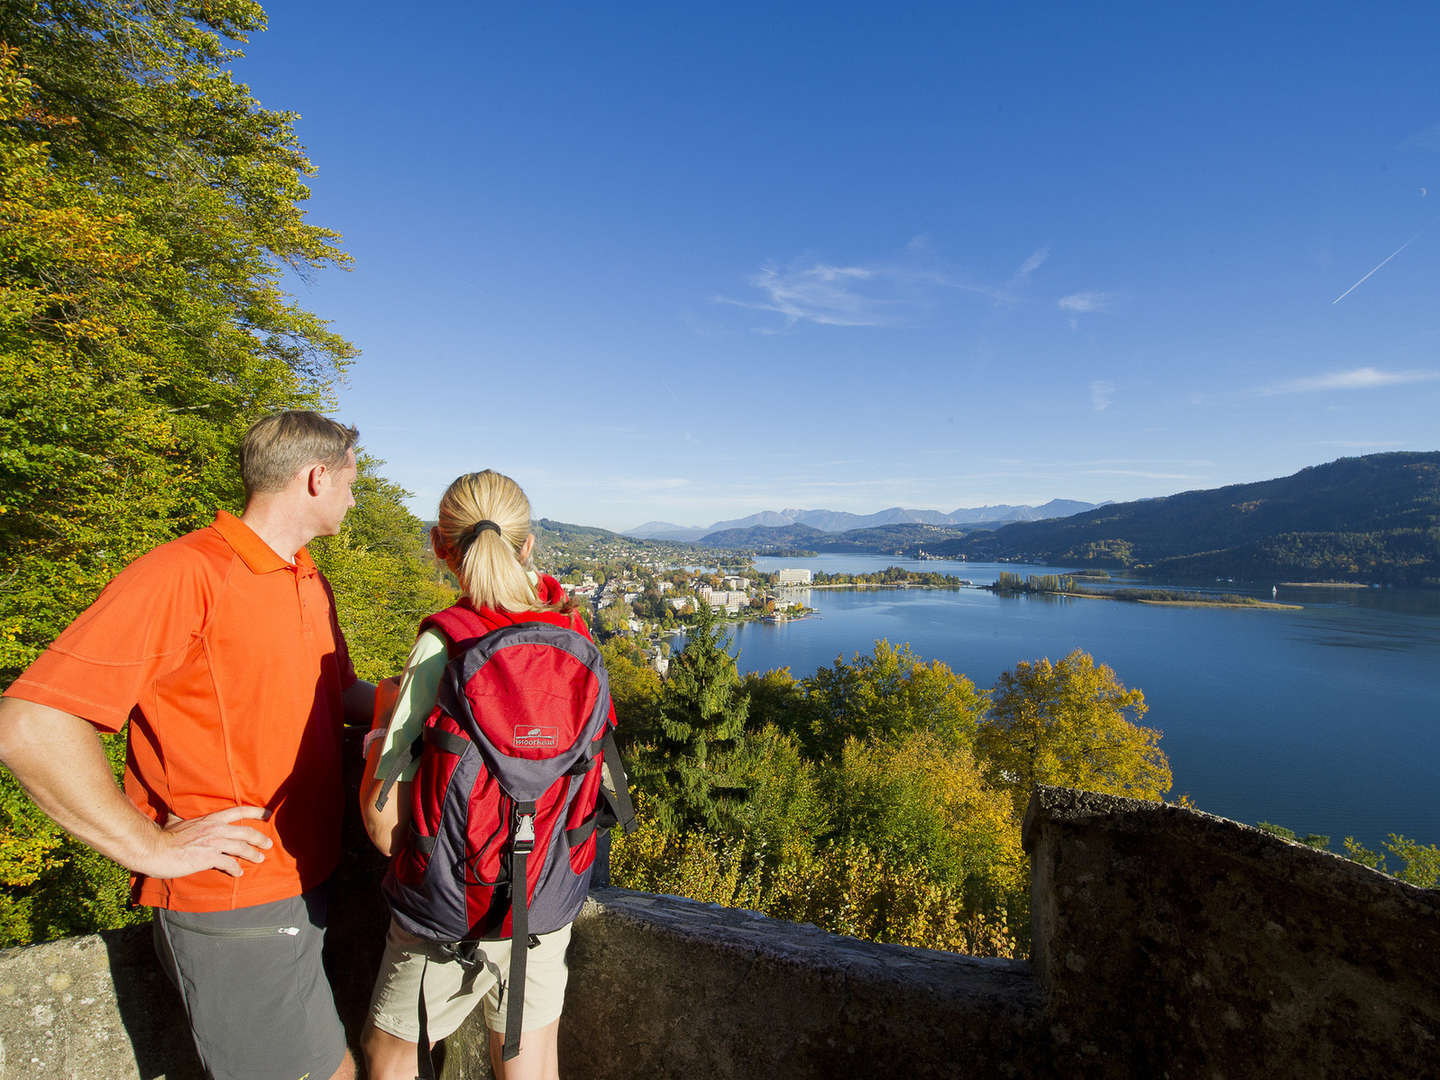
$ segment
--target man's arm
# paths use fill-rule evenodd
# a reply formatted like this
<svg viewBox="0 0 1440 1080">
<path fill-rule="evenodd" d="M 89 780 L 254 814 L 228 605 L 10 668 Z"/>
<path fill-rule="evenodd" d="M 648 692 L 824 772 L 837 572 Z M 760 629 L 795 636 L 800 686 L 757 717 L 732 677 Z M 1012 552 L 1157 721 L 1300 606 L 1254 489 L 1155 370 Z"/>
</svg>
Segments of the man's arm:
<svg viewBox="0 0 1440 1080">
<path fill-rule="evenodd" d="M 68 833 L 137 874 L 157 878 L 175 878 L 208 869 L 217 869 L 237 877 L 244 872 L 239 859 L 258 864 L 272 843 L 264 834 L 236 822 L 265 817 L 263 807 L 237 806 L 190 820 L 174 820 L 161 827 L 141 813 L 117 786 L 97 733 L 87 721 L 65 712 L 18 698 L 0 698 L 0 761 L 9 766 L 36 804 Z"/>
</svg>

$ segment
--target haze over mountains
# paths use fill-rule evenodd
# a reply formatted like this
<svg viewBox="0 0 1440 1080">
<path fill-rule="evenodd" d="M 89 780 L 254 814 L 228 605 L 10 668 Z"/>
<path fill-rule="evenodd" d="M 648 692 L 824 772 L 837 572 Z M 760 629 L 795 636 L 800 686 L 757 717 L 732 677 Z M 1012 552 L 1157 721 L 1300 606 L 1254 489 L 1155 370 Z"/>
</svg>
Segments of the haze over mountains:
<svg viewBox="0 0 1440 1080">
<path fill-rule="evenodd" d="M 868 515 L 821 509 L 786 509 L 779 511 L 764 511 L 741 518 L 716 522 L 707 527 L 688 527 L 660 521 L 650 521 L 626 531 L 624 535 L 645 539 L 695 541 L 717 532 L 755 528 L 781 528 L 800 524 L 829 534 L 899 524 L 958 525 L 996 525 L 1069 516 L 1105 505 L 1064 499 L 1054 499 L 1040 506 L 1002 505 L 957 509 L 949 513 L 934 510 L 893 507 Z"/>
</svg>

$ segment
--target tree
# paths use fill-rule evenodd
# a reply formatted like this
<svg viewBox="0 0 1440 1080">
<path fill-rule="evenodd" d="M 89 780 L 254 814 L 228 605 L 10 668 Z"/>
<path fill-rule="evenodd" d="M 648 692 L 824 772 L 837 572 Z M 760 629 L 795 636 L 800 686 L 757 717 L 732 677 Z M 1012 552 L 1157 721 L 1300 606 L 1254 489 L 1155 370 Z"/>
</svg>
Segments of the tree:
<svg viewBox="0 0 1440 1080">
<path fill-rule="evenodd" d="M 760 673 L 751 673 L 744 676 L 743 685 L 750 702 L 747 717 L 747 731 L 758 732 L 767 726 L 772 726 L 803 739 L 809 736 L 813 726 L 810 700 L 805 695 L 803 684 L 793 678 L 788 667 Z"/>
<path fill-rule="evenodd" d="M 358 462 L 360 474 L 352 490 L 357 504 L 347 513 L 338 536 L 316 540 L 309 550 L 333 587 L 338 616 L 358 677 L 374 681 L 400 674 L 422 618 L 453 603 L 458 592 L 445 570 L 426 553 L 425 528 L 402 502 L 409 493 L 377 473 L 381 462 L 361 453 Z"/>
<path fill-rule="evenodd" d="M 730 757 L 728 770 L 746 790 L 746 799 L 736 807 L 735 815 L 749 851 L 768 866 L 814 851 L 820 838 L 830 833 L 832 812 L 821 787 L 819 767 L 805 758 L 797 739 L 770 724 L 759 730 L 745 733 Z"/>
<path fill-rule="evenodd" d="M 225 45 L 264 27 L 263 11 L 249 0 L 220 0 L 202 5 L 132 4 L 114 0 L 15 0 L 0 6 L 0 344 L 0 579 L 0 675 L 7 683 L 127 562 L 154 545 L 207 522 L 217 507 L 239 508 L 241 496 L 233 454 L 244 429 L 265 411 L 323 405 L 330 381 L 356 350 L 280 290 L 281 274 L 346 263 L 333 232 L 304 222 L 305 177 L 312 170 L 291 129 L 291 114 L 263 110 L 224 67 L 237 53 Z"/>
<path fill-rule="evenodd" d="M 1440 845 L 1422 845 L 1399 834 L 1391 833 L 1385 845 L 1389 852 L 1404 863 L 1404 867 L 1394 873 L 1395 877 L 1422 888 L 1440 888 Z M 1385 856 L 1369 849 L 1353 837 L 1346 836 L 1343 841 L 1346 857 L 1383 873 L 1390 873 Z"/>
<path fill-rule="evenodd" d="M 806 741 L 809 754 L 816 759 L 837 757 L 848 739 L 891 738 L 915 731 L 930 731 L 951 745 L 969 745 L 984 707 L 984 698 L 969 679 L 954 672 L 940 660 L 927 662 L 916 656 L 907 643 L 897 647 L 883 639 L 876 642 L 871 656 L 855 655 L 849 663 L 839 660 L 802 681 L 814 725 Z"/>
<path fill-rule="evenodd" d="M 832 809 L 835 839 L 871 848 L 899 866 L 924 866 L 930 878 L 962 889 L 975 910 L 1003 911 L 1028 885 L 1027 864 L 1021 848 L 1019 824 L 1007 792 L 987 785 L 968 747 L 950 744 L 930 732 L 914 730 L 886 743 L 849 740 L 823 783 L 827 801 Z"/>
<path fill-rule="evenodd" d="M 662 686 L 660 677 L 653 667 L 647 664 L 643 655 L 631 638 L 616 637 L 602 644 L 600 649 L 605 661 L 611 697 L 618 723 L 618 736 L 626 751 L 653 741 L 658 734 L 658 701 Z"/>
<path fill-rule="evenodd" d="M 717 831 L 732 831 L 735 826 L 735 808 L 743 799 L 746 791 L 727 770 L 727 755 L 739 744 L 750 703 L 741 683 L 735 659 L 728 651 L 729 639 L 710 607 L 701 603 L 681 654 L 673 658 L 658 701 L 659 733 L 652 752 L 636 761 L 637 783 L 656 794 L 657 812 L 668 827 L 700 826 Z"/>
<path fill-rule="evenodd" d="M 210 521 L 216 508 L 241 509 L 236 450 L 243 432 L 258 416 L 285 407 L 324 407 L 332 383 L 356 350 L 281 291 L 282 274 L 347 264 L 334 232 L 306 223 L 302 207 L 311 166 L 291 129 L 292 115 L 263 109 L 225 68 L 238 53 L 228 45 L 265 26 L 263 11 L 250 0 L 211 0 L 203 5 L 92 0 L 9 0 L 0 6 L 0 583 L 0 681 L 7 684 L 89 603 L 112 576 L 144 551 Z M 9 773 L 0 771 L 0 928 L 6 945 L 126 922 L 124 871 L 67 838 L 30 803 Z M 367 468 L 359 516 L 325 558 L 359 669 L 391 674 L 414 634 L 410 608 L 432 608 L 414 529 L 393 491 Z M 125 752 L 120 739 L 105 740 L 117 770 Z M 375 613 L 375 590 L 392 597 Z"/>
<path fill-rule="evenodd" d="M 976 746 L 990 781 L 1010 791 L 1017 811 L 1022 811 L 1035 784 L 1058 785 L 1158 801 L 1173 783 L 1169 763 L 1157 744 L 1162 732 L 1135 724 L 1147 709 L 1140 689 L 1127 689 L 1108 665 L 1096 666 L 1091 655 L 1076 649 L 1055 665 L 1048 658 L 1019 664 L 1013 672 L 1003 673 L 992 692 L 993 700 L 979 727 Z"/>
</svg>

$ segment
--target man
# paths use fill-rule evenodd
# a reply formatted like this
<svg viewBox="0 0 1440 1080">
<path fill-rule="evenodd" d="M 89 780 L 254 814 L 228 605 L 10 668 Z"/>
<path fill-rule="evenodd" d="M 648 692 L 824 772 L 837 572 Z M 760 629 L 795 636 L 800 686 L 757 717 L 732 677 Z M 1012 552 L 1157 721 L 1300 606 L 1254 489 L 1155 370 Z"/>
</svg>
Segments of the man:
<svg viewBox="0 0 1440 1080">
<path fill-rule="evenodd" d="M 0 755 L 41 808 L 70 833 L 133 871 L 136 901 L 155 907 L 156 952 L 180 992 L 201 1059 L 212 1077 L 252 1080 L 349 1080 L 355 1072 L 320 959 L 326 908 L 323 885 L 338 862 L 342 813 L 341 743 L 344 715 L 369 722 L 375 687 L 356 680 L 328 586 L 304 547 L 312 538 L 336 533 L 353 500 L 356 431 L 311 412 L 290 411 L 263 418 L 246 433 L 240 452 L 247 505 L 239 518 L 220 511 L 212 525 L 155 549 L 127 567 L 11 686 L 0 703 Z M 117 732 L 130 722 L 124 796 L 117 788 L 95 730 Z"/>
</svg>

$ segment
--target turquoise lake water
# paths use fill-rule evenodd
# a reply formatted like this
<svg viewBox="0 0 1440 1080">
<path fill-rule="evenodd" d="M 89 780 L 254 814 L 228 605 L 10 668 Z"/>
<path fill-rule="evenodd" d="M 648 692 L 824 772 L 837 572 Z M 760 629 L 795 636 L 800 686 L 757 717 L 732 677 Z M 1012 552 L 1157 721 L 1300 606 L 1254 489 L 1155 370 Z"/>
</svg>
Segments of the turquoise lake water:
<svg viewBox="0 0 1440 1080">
<path fill-rule="evenodd" d="M 868 652 L 877 638 L 909 643 L 923 657 L 941 659 L 985 689 L 1020 660 L 1061 656 L 1078 647 L 1114 668 L 1123 683 L 1143 689 L 1149 709 L 1144 722 L 1160 729 L 1176 780 L 1170 798 L 1187 792 L 1201 809 L 1246 822 L 1268 820 L 1305 832 L 1330 834 L 1334 849 L 1347 834 L 1375 847 L 1392 831 L 1429 844 L 1440 840 L 1440 591 L 1302 589 L 1278 586 L 1278 600 L 1305 605 L 1298 611 L 1172 608 L 1102 600 L 996 595 L 986 590 L 811 590 L 808 601 L 818 616 L 785 624 L 746 623 L 730 627 L 742 671 L 789 667 L 797 678 L 858 651 Z M 891 565 L 953 574 L 983 585 L 1002 572 L 1053 573 L 1057 568 L 909 560 L 860 555 L 826 555 L 808 559 L 758 559 L 758 568 L 804 567 L 828 571 L 872 571 Z M 1271 584 L 1247 587 L 1217 582 L 1214 591 L 1247 592 L 1269 600 Z"/>
</svg>

